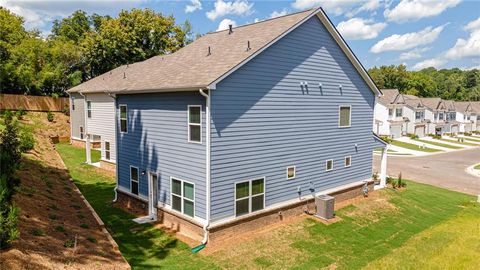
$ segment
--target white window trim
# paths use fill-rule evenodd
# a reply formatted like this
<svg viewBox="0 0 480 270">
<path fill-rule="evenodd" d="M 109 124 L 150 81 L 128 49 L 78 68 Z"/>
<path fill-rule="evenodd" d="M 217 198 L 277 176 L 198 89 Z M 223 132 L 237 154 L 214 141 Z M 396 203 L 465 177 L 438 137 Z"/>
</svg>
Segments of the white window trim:
<svg viewBox="0 0 480 270">
<path fill-rule="evenodd" d="M 119 104 L 119 113 L 118 117 L 119 121 L 119 127 L 120 133 L 122 133 L 127 134 L 129 129 L 128 128 L 128 108 L 126 104 Z M 121 107 L 123 107 L 124 105 L 126 112 L 126 119 L 125 117 L 126 123 L 126 131 L 122 131 L 121 128 L 121 120 L 122 122 L 121 113 Z"/>
<path fill-rule="evenodd" d="M 352 160 L 352 156 L 350 155 L 351 156 L 346 156 L 344 160 L 344 164 L 346 168 L 351 167 Z M 347 159 L 351 160 L 350 161 L 350 162 L 347 166 Z"/>
<path fill-rule="evenodd" d="M 352 121 L 351 117 L 352 111 L 352 106 L 350 105 L 339 105 L 338 112 L 338 127 L 341 128 L 347 128 L 351 127 L 351 123 Z M 340 125 L 341 115 L 341 108 L 345 108 L 348 107 L 349 109 L 349 125 L 347 126 L 342 126 Z"/>
<path fill-rule="evenodd" d="M 187 126 L 188 132 L 187 130 L 188 142 L 191 143 L 202 144 L 202 139 L 203 135 L 202 128 L 202 105 L 188 105 L 187 114 Z M 190 123 L 190 108 L 192 107 L 199 107 L 200 109 L 200 122 L 199 124 L 195 123 Z M 191 141 L 190 138 L 190 125 L 200 126 L 200 141 Z"/>
<path fill-rule="evenodd" d="M 395 117 L 399 117 L 403 117 L 403 108 L 401 107 L 397 108 L 395 108 Z M 401 111 L 401 115 L 399 116 L 397 114 L 397 110 L 400 109 Z"/>
<path fill-rule="evenodd" d="M 92 109 L 91 104 L 92 104 L 90 100 L 87 100 L 86 103 L 86 110 L 87 118 L 92 118 Z M 88 104 L 90 104 L 90 108 L 89 109 Z M 89 113 L 90 111 L 90 115 L 89 117 Z"/>
<path fill-rule="evenodd" d="M 79 135 L 81 140 L 84 140 L 85 138 L 85 132 L 84 127 L 85 126 L 81 125 L 79 127 Z"/>
<path fill-rule="evenodd" d="M 296 178 L 296 166 L 294 165 L 290 166 L 287 166 L 286 169 L 286 176 L 287 180 L 291 180 Z M 289 179 L 288 174 L 288 172 L 289 168 L 293 168 L 294 172 L 293 177 L 290 177 Z"/>
<path fill-rule="evenodd" d="M 190 218 L 194 218 L 196 213 L 196 198 L 195 183 L 189 181 L 183 180 L 179 178 L 170 176 L 170 209 L 180 214 Z M 193 200 L 188 198 L 184 197 L 184 183 L 190 184 L 193 185 Z M 193 216 L 188 215 L 183 212 L 184 210 L 184 199 L 189 200 L 187 201 L 193 202 Z M 174 179 L 181 182 L 181 191 L 182 195 L 180 196 L 176 194 L 174 195 L 173 192 L 173 187 L 172 183 Z M 179 211 L 173 208 L 173 196 L 181 197 L 181 211 Z"/>
<path fill-rule="evenodd" d="M 334 162 L 333 164 L 333 159 L 329 159 L 325 161 L 325 171 L 331 171 L 333 170 Z M 328 162 L 331 161 L 332 165 L 331 169 L 328 169 Z"/>
<path fill-rule="evenodd" d="M 140 172 L 138 167 L 132 166 L 130 164 L 130 172 L 129 170 L 130 178 L 130 193 L 138 196 L 139 194 L 140 196 L 140 189 L 139 182 L 140 176 Z M 134 194 L 132 191 L 132 181 L 135 182 L 137 182 L 138 190 L 138 194 Z M 136 168 L 137 170 L 137 175 L 138 179 L 137 180 L 133 180 L 132 177 L 132 168 Z"/>
<path fill-rule="evenodd" d="M 111 160 L 111 142 L 108 140 L 104 140 L 103 144 L 103 148 L 105 159 L 105 160 Z M 106 158 L 106 151 L 107 153 L 106 147 L 106 143 L 109 143 L 109 147 L 110 149 L 108 150 L 110 157 L 109 159 Z"/>
<path fill-rule="evenodd" d="M 235 182 L 233 186 L 234 190 L 233 195 L 234 193 L 234 217 L 236 218 L 246 216 L 253 213 L 264 210 L 266 207 L 266 178 L 264 175 L 263 177 L 255 178 L 248 180 L 239 181 Z M 236 185 L 240 183 L 244 183 L 246 182 L 250 183 L 249 184 L 249 192 L 248 199 L 249 207 L 248 205 L 249 211 L 249 212 L 243 215 L 239 216 L 237 216 L 236 211 L 236 202 L 239 200 L 243 200 L 246 198 L 237 199 L 236 196 Z M 261 179 L 263 179 L 263 193 L 257 194 L 254 196 L 259 196 L 263 194 L 263 209 L 258 210 L 254 212 L 252 212 L 252 182 Z"/>
</svg>

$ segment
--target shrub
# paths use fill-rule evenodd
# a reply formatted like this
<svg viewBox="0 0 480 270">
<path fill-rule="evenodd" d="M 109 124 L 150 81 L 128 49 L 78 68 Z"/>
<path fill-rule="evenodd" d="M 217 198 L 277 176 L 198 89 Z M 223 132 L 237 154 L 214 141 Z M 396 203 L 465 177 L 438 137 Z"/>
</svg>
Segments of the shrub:
<svg viewBox="0 0 480 270">
<path fill-rule="evenodd" d="M 54 114 L 50 111 L 48 111 L 47 114 L 47 119 L 49 122 L 53 122 L 54 120 Z"/>
<path fill-rule="evenodd" d="M 70 116 L 70 111 L 68 107 L 64 107 L 62 110 L 62 113 L 66 115 L 66 116 Z"/>
<path fill-rule="evenodd" d="M 379 180 L 379 177 L 378 172 L 374 172 L 372 176 L 372 180 L 376 181 L 375 182 Z"/>
<path fill-rule="evenodd" d="M 17 226 L 19 213 L 19 208 L 11 204 L 4 207 L 6 205 L 2 202 L 0 198 L 0 203 L 2 203 L 2 207 L 0 209 L 0 249 L 6 248 L 6 247 L 10 246 L 11 242 L 19 237 L 20 233 Z M 0 197 L 3 196 L 0 193 Z"/>
<path fill-rule="evenodd" d="M 45 234 L 43 230 L 38 228 L 36 228 L 32 230 L 32 235 L 37 236 L 44 236 Z"/>
<path fill-rule="evenodd" d="M 472 133 L 470 132 L 464 132 L 464 136 L 472 136 Z"/>
<path fill-rule="evenodd" d="M 88 229 L 89 227 L 89 225 L 84 223 L 83 222 L 80 226 L 81 228 Z"/>
<path fill-rule="evenodd" d="M 35 140 L 33 135 L 31 131 L 27 130 L 23 130 L 23 131 L 19 133 L 19 140 L 20 142 L 19 146 L 19 150 L 24 153 L 29 151 L 33 149 L 35 145 Z"/>
<path fill-rule="evenodd" d="M 382 135 L 381 137 L 380 135 L 380 138 L 389 144 L 394 140 L 390 138 L 390 137 Z"/>
<path fill-rule="evenodd" d="M 435 139 L 441 139 L 441 135 L 433 134 L 429 134 L 429 136 Z"/>
<path fill-rule="evenodd" d="M 64 247 L 69 248 L 73 248 L 75 245 L 75 240 L 71 239 L 67 240 L 64 242 Z"/>
<path fill-rule="evenodd" d="M 26 113 L 26 112 L 24 108 L 22 107 L 20 107 L 16 112 L 15 114 L 17 118 L 17 119 L 22 120 L 23 118 L 24 115 L 25 117 Z"/>
<path fill-rule="evenodd" d="M 49 217 L 49 219 L 53 220 L 57 220 L 58 217 L 56 215 L 52 214 L 50 214 Z"/>
<path fill-rule="evenodd" d="M 418 135 L 414 134 L 407 134 L 410 139 L 418 139 L 419 138 Z"/>
<path fill-rule="evenodd" d="M 64 227 L 65 226 L 59 225 L 55 227 L 55 230 L 61 232 L 65 232 L 66 231 Z"/>
<path fill-rule="evenodd" d="M 94 237 L 90 236 L 89 237 L 88 235 L 87 240 L 93 243 L 96 243 L 97 241 Z"/>
</svg>

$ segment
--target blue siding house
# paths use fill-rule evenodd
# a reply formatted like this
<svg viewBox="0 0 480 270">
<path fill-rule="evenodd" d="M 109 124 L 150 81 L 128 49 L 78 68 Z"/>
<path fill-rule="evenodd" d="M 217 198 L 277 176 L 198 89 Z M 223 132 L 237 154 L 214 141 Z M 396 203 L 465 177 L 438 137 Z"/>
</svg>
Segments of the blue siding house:
<svg viewBox="0 0 480 270">
<path fill-rule="evenodd" d="M 88 91 L 108 93 L 116 98 L 117 180 L 117 201 L 125 206 L 148 211 L 149 216 L 195 239 L 206 241 L 235 235 L 239 232 L 257 228 L 289 216 L 303 213 L 306 207 L 312 207 L 313 194 L 334 194 L 339 200 L 361 194 L 363 188 L 367 183 L 371 187 L 373 149 L 385 145 L 372 132 L 375 97 L 381 94 L 373 82 L 321 8 L 318 8 L 208 34 L 174 53 L 149 59 L 109 73 L 91 83 Z"/>
</svg>

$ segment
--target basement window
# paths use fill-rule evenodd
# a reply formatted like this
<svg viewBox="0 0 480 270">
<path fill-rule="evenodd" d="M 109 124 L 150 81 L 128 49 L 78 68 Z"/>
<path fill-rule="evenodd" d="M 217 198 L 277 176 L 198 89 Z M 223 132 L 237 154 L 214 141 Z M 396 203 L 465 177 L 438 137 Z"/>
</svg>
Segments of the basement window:
<svg viewBox="0 0 480 270">
<path fill-rule="evenodd" d="M 120 118 L 119 116 L 120 124 L 120 131 L 124 133 L 126 133 L 128 130 L 127 125 L 128 121 L 127 116 L 127 106 L 125 105 L 121 105 L 119 106 L 120 112 Z"/>
<path fill-rule="evenodd" d="M 351 165 L 351 158 L 352 160 L 351 156 L 346 156 L 345 159 L 345 167 L 350 167 Z"/>
<path fill-rule="evenodd" d="M 105 158 L 106 160 L 110 160 L 110 142 L 108 141 L 104 141 L 104 150 Z"/>
<path fill-rule="evenodd" d="M 240 182 L 235 184 L 235 213 L 236 217 L 238 217 L 246 214 L 264 209 L 265 191 L 265 178 L 259 178 L 261 179 L 249 180 L 251 181 Z"/>
<path fill-rule="evenodd" d="M 130 179 L 131 193 L 137 195 L 139 194 L 139 175 L 138 168 L 136 167 L 130 166 Z"/>
<path fill-rule="evenodd" d="M 201 133 L 202 135 L 201 126 L 201 106 L 199 105 L 192 105 L 188 106 L 188 142 L 199 143 L 201 143 Z"/>
<path fill-rule="evenodd" d="M 295 166 L 289 166 L 286 171 L 287 175 L 287 180 L 294 179 L 296 174 L 296 170 Z"/>
<path fill-rule="evenodd" d="M 195 206 L 194 195 L 194 184 L 179 179 L 171 178 L 171 205 L 172 209 L 182 213 L 191 217 L 194 217 L 194 210 Z"/>
<path fill-rule="evenodd" d="M 326 171 L 330 171 L 333 170 L 333 160 L 331 159 L 329 160 L 327 160 L 326 163 Z"/>
</svg>

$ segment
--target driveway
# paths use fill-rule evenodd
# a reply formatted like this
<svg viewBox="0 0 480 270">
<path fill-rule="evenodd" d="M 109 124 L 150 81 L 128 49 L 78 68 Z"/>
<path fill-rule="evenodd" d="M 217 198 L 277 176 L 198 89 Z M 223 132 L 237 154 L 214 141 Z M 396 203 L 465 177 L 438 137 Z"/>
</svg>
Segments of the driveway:
<svg viewBox="0 0 480 270">
<path fill-rule="evenodd" d="M 480 177 L 476 177 L 467 173 L 466 168 L 476 163 L 480 163 L 480 149 L 476 148 L 466 150 L 430 155 L 431 156 L 405 157 L 388 156 L 388 174 L 396 178 L 401 171 L 403 178 L 414 180 L 418 182 L 429 184 L 469 194 L 476 195 L 480 195 Z M 374 165 L 375 171 L 379 171 L 380 160 L 380 156 L 374 155 Z"/>
</svg>

